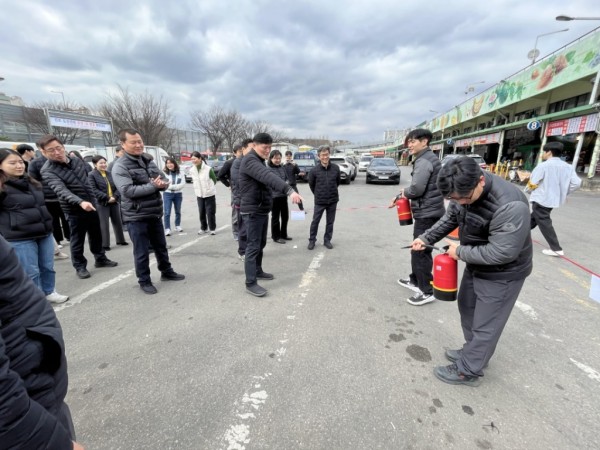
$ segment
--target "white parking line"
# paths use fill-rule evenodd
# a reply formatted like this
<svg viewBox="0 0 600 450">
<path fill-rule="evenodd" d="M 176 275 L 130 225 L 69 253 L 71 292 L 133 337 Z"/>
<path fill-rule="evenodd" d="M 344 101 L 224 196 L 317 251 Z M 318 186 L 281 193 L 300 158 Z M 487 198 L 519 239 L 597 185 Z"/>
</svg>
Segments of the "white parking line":
<svg viewBox="0 0 600 450">
<path fill-rule="evenodd" d="M 245 450 L 245 446 L 250 443 L 250 427 L 249 420 L 256 419 L 256 415 L 258 411 L 266 402 L 268 395 L 263 383 L 258 384 L 256 380 L 265 381 L 272 377 L 272 373 L 264 373 L 264 374 L 252 377 L 251 385 L 253 386 L 244 392 L 241 401 L 235 401 L 236 408 L 235 412 L 236 422 L 229 427 L 223 435 L 226 450 Z M 313 259 L 303 276 L 299 286 L 303 291 L 299 293 L 299 298 L 292 313 L 287 315 L 288 323 L 284 331 L 282 338 L 278 340 L 279 344 L 277 349 L 269 356 L 279 362 L 285 357 L 287 349 L 286 345 L 289 341 L 288 330 L 298 314 L 296 308 L 302 307 L 303 301 L 307 296 L 312 282 L 318 275 L 318 269 L 325 255 L 325 252 L 319 252 Z"/>
<path fill-rule="evenodd" d="M 600 382 L 600 372 L 599 372 L 588 366 L 571 358 L 570 357 L 570 361 L 574 364 L 580 369 L 591 379 Z"/>
<path fill-rule="evenodd" d="M 135 274 L 135 269 L 131 269 L 105 282 L 95 286 L 91 289 L 71 298 L 70 300 L 60 305 L 54 306 L 54 311 L 57 312 L 81 303 L 89 297 L 100 292 L 109 287 Z M 169 250 L 169 254 L 176 254 L 198 243 L 200 240 L 208 238 L 211 235 L 204 235 L 191 241 L 181 245 L 173 249 Z M 151 257 L 150 262 L 150 268 L 157 263 L 155 257 Z M 221 231 L 231 226 L 227 225 L 217 229 L 217 231 Z"/>
</svg>

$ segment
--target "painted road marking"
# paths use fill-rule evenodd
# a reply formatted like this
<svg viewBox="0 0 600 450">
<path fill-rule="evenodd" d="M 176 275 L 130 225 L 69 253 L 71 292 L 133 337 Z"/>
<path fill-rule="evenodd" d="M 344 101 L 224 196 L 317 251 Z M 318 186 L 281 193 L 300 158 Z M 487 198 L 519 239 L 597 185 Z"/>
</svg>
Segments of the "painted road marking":
<svg viewBox="0 0 600 450">
<path fill-rule="evenodd" d="M 223 435 L 224 445 L 227 450 L 245 450 L 246 445 L 250 443 L 250 426 L 248 422 L 251 419 L 256 419 L 256 415 L 261 407 L 265 404 L 268 397 L 268 393 L 263 384 L 257 383 L 257 380 L 266 381 L 273 373 L 265 373 L 262 375 L 252 377 L 251 388 L 245 391 L 240 401 L 235 401 L 235 414 L 236 422 L 227 429 Z M 297 309 L 303 306 L 303 300 L 307 297 L 311 284 L 318 275 L 318 269 L 325 255 L 325 252 L 319 252 L 312 260 L 307 270 L 303 275 L 299 287 L 304 291 L 299 293 L 297 303 L 293 305 L 294 311 L 290 314 L 286 316 L 287 320 L 287 324 L 282 336 L 278 341 L 277 349 L 269 355 L 278 362 L 281 362 L 287 353 L 287 344 L 289 340 L 288 334 L 298 314 Z"/>
<path fill-rule="evenodd" d="M 600 382 L 600 372 L 599 372 L 588 366 L 571 358 L 570 357 L 570 361 L 574 364 L 580 369 L 591 379 Z"/>
<path fill-rule="evenodd" d="M 515 306 L 531 319 L 534 320 L 538 320 L 538 318 L 537 314 L 533 308 L 529 305 L 526 304 L 519 301 L 515 302 Z"/>
</svg>

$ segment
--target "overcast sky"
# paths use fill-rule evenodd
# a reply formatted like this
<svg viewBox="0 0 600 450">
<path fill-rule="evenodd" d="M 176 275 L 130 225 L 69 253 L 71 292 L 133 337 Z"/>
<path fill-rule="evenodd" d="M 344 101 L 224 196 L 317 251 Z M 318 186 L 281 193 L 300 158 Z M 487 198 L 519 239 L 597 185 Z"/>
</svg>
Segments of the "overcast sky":
<svg viewBox="0 0 600 450">
<path fill-rule="evenodd" d="M 479 92 L 526 66 L 537 35 L 569 27 L 569 31 L 538 38 L 542 57 L 599 26 L 600 21 L 556 22 L 554 16 L 600 17 L 599 0 L 490 0 L 484 1 L 343 0 L 216 0 L 76 1 L 0 0 L 0 78 L 0 92 L 21 97 L 27 103 L 61 98 L 50 90 L 62 91 L 68 101 L 94 106 L 118 83 L 134 92 L 148 90 L 169 100 L 181 128 L 189 128 L 189 113 L 215 104 L 237 110 L 249 118 L 268 121 L 292 137 L 322 137 L 360 142 L 380 140 L 384 130 L 411 127 L 436 115 L 429 110 L 444 112 L 467 98 L 463 92 L 471 85 Z"/>
</svg>

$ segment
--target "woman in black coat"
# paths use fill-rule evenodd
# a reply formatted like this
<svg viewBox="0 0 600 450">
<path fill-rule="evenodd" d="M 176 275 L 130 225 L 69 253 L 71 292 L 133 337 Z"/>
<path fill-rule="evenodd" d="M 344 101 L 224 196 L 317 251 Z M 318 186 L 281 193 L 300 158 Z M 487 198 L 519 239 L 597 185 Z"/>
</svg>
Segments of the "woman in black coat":
<svg viewBox="0 0 600 450">
<path fill-rule="evenodd" d="M 119 203 L 120 195 L 112 179 L 111 173 L 107 171 L 107 160 L 102 156 L 96 155 L 92 159 L 95 168 L 88 174 L 88 183 L 94 195 L 95 201 L 95 206 L 99 216 L 102 239 L 102 245 L 105 250 L 110 250 L 110 236 L 109 219 L 112 224 L 116 240 L 118 245 L 129 245 L 125 240 Z"/>
</svg>

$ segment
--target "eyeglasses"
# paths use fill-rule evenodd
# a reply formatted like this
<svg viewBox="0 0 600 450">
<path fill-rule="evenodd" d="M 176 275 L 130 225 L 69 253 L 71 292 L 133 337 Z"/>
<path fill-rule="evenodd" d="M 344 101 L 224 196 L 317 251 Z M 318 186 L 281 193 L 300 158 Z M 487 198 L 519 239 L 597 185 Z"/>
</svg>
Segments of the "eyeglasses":
<svg viewBox="0 0 600 450">
<path fill-rule="evenodd" d="M 475 187 L 471 192 L 469 196 L 465 196 L 453 197 L 452 195 L 448 195 L 445 199 L 458 201 L 462 200 L 466 200 L 471 201 L 475 191 Z"/>
<path fill-rule="evenodd" d="M 51 153 L 57 153 L 63 151 L 64 151 L 64 147 L 62 145 L 60 146 L 49 148 L 44 148 L 44 152 Z"/>
</svg>

